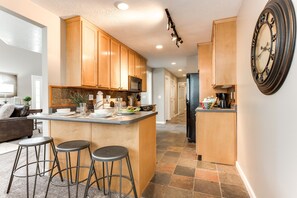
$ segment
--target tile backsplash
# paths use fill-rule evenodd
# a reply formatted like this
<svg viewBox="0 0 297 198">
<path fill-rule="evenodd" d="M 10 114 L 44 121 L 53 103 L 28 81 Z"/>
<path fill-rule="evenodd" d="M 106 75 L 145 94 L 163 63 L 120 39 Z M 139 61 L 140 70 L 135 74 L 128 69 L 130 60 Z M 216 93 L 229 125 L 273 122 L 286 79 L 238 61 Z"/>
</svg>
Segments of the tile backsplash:
<svg viewBox="0 0 297 198">
<path fill-rule="evenodd" d="M 96 100 L 96 96 L 98 91 L 102 91 L 103 92 L 103 96 L 105 99 L 106 95 L 111 95 L 111 98 L 115 98 L 119 97 L 123 99 L 123 101 L 127 102 L 128 98 L 128 96 L 132 95 L 136 96 L 137 93 L 131 93 L 127 91 L 102 90 L 89 88 L 88 89 L 84 88 L 65 87 L 59 86 L 49 86 L 49 92 L 50 90 L 49 99 L 49 107 L 51 108 L 70 107 L 74 107 L 76 106 L 72 101 L 70 98 L 74 93 L 79 93 L 82 95 L 93 95 L 93 99 Z"/>
</svg>

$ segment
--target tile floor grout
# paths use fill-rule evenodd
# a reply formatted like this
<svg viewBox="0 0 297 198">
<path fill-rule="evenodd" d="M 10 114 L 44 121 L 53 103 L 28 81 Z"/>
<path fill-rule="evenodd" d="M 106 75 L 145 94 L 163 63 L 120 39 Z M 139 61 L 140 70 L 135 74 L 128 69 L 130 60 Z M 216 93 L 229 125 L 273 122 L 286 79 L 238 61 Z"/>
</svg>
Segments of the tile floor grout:
<svg viewBox="0 0 297 198">
<path fill-rule="evenodd" d="M 247 192 L 235 167 L 201 161 L 197 160 L 195 144 L 188 143 L 185 134 L 186 127 L 185 122 L 185 114 L 174 118 L 165 125 L 157 125 L 157 165 L 155 175 L 146 189 L 143 194 L 143 198 L 178 198 L 182 197 L 189 198 L 213 198 L 217 197 L 226 198 L 244 198 L 249 197 Z"/>
</svg>

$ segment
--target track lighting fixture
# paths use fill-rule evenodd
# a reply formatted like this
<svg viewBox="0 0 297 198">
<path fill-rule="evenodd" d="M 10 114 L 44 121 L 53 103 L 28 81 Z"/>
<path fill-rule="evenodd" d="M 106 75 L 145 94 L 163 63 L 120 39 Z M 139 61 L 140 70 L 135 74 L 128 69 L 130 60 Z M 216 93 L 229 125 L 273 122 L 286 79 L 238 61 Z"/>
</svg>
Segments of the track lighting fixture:
<svg viewBox="0 0 297 198">
<path fill-rule="evenodd" d="M 168 20 L 167 25 L 167 30 L 170 30 L 170 27 L 173 31 L 173 33 L 171 33 L 172 41 L 175 41 L 176 42 L 176 46 L 179 47 L 183 42 L 182 38 L 180 37 L 179 36 L 176 30 L 175 25 L 171 17 L 168 9 L 166 7 L 165 11 L 167 15 Z"/>
</svg>

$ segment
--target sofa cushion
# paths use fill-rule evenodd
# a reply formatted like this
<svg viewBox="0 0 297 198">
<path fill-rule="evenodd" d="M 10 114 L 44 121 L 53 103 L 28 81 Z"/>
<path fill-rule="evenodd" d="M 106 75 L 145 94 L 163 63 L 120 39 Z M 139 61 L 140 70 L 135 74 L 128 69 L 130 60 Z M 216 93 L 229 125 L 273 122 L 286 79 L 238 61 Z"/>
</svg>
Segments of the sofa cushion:
<svg viewBox="0 0 297 198">
<path fill-rule="evenodd" d="M 30 107 L 26 105 L 27 106 L 24 106 L 20 114 L 21 117 L 24 117 L 29 115 L 30 113 L 29 109 Z"/>
<path fill-rule="evenodd" d="M 24 107 L 23 105 L 15 105 L 14 108 L 14 110 L 11 116 L 9 117 L 20 117 L 21 115 L 21 113 Z"/>
<path fill-rule="evenodd" d="M 10 104 L 3 104 L 5 105 L 1 106 L 0 111 L 0 119 L 5 119 L 10 117 L 14 110 L 14 105 Z"/>
</svg>

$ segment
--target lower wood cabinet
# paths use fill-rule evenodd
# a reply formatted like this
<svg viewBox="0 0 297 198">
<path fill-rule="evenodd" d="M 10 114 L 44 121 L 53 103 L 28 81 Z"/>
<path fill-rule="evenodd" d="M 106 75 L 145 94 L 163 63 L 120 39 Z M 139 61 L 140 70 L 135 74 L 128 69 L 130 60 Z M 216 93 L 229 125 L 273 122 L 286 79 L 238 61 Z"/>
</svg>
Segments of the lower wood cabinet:
<svg viewBox="0 0 297 198">
<path fill-rule="evenodd" d="M 203 162 L 204 161 L 219 163 L 233 165 L 235 164 L 237 154 L 236 133 L 236 112 L 219 112 L 201 111 L 196 112 L 196 150 L 199 159 L 200 155 Z"/>
</svg>

